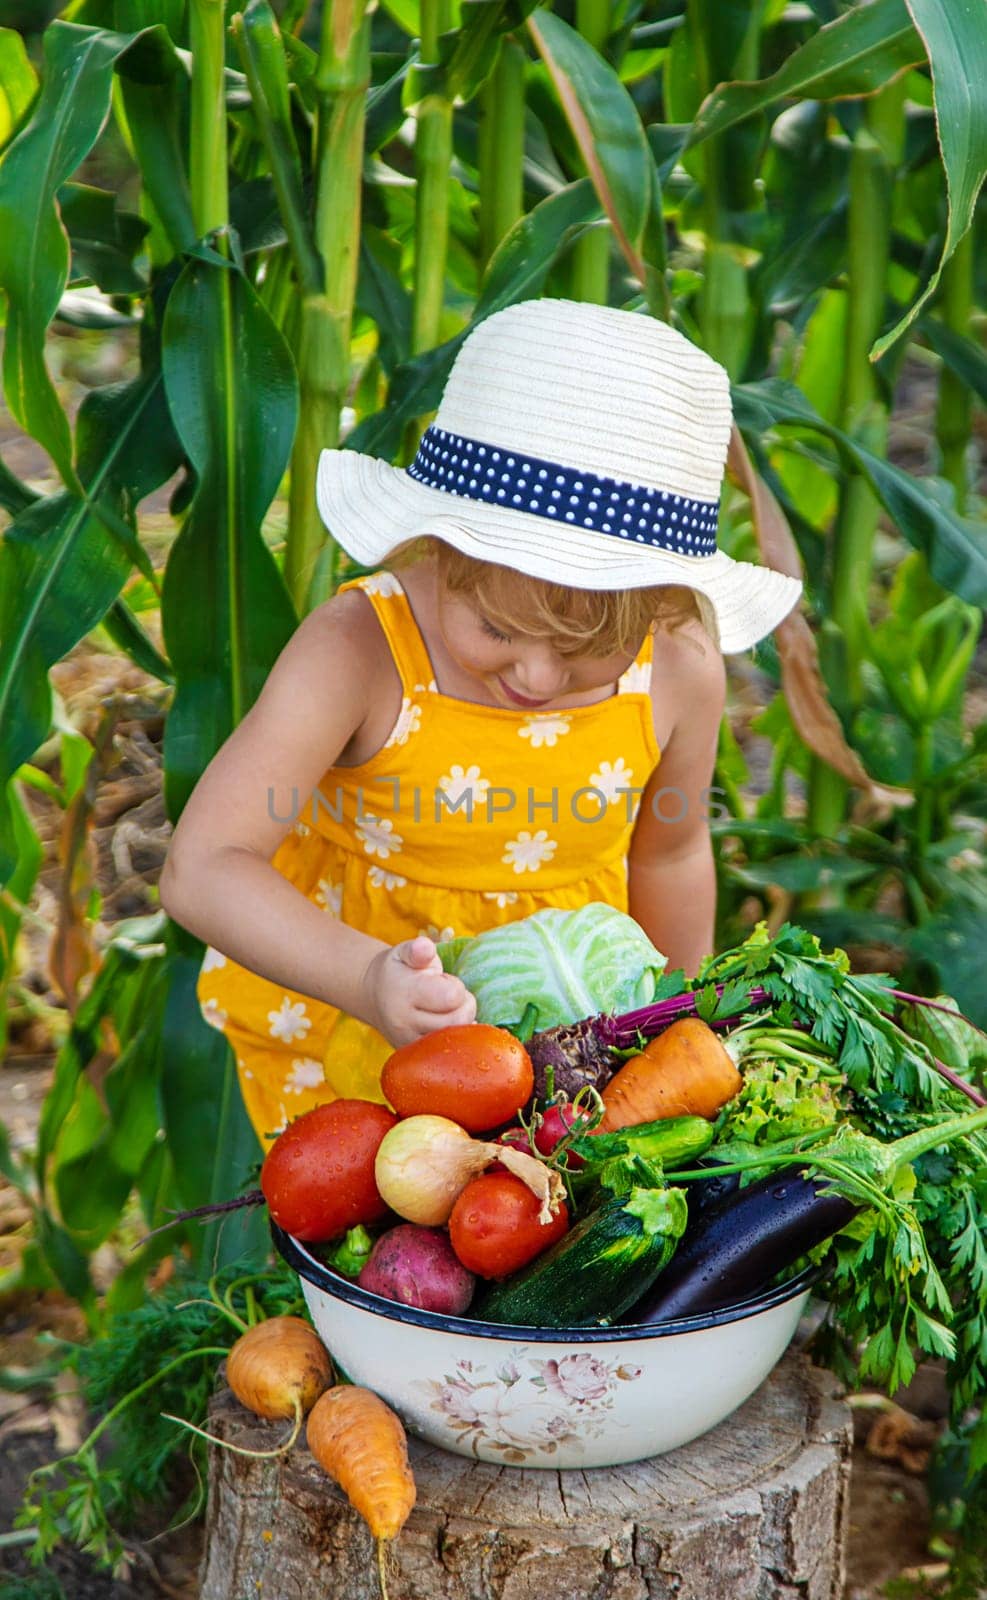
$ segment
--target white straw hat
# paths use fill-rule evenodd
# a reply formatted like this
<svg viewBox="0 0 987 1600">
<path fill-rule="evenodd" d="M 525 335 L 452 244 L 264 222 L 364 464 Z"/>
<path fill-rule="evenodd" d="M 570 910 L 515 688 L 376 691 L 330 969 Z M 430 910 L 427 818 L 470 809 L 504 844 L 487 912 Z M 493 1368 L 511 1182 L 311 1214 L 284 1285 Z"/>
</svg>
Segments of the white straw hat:
<svg viewBox="0 0 987 1600">
<path fill-rule="evenodd" d="M 717 512 L 732 419 L 727 372 L 681 334 L 654 318 L 584 303 L 542 298 L 510 307 L 477 324 L 457 353 L 436 417 L 407 470 L 350 450 L 323 450 L 317 476 L 317 503 L 324 522 L 349 555 L 364 565 L 377 565 L 402 541 L 430 533 L 470 556 L 574 588 L 613 590 L 664 584 L 689 587 L 699 595 L 706 623 L 714 623 L 723 653 L 743 651 L 770 632 L 796 604 L 802 587 L 797 580 L 770 569 L 734 561 L 716 548 Z"/>
</svg>

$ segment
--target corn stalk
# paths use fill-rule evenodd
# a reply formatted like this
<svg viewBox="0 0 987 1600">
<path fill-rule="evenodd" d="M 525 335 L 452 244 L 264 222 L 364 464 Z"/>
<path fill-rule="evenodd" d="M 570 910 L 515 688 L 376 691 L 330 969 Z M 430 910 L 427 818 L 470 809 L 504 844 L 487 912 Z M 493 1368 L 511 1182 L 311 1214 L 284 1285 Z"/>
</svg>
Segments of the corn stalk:
<svg viewBox="0 0 987 1600">
<path fill-rule="evenodd" d="M 421 353 L 439 344 L 444 294 L 448 236 L 449 176 L 452 148 L 452 101 L 439 88 L 425 95 L 418 108 L 415 149 L 417 182 L 416 203 L 416 241 L 411 345 L 413 354 Z M 421 0 L 421 61 L 425 67 L 439 62 L 439 37 L 450 28 L 451 0 Z"/>
<path fill-rule="evenodd" d="M 495 69 L 480 91 L 479 104 L 478 193 L 479 267 L 484 270 L 500 242 L 523 213 L 523 177 L 525 98 L 525 53 L 516 41 L 507 37 L 503 42 Z"/>
<path fill-rule="evenodd" d="M 940 373 L 936 422 L 936 436 L 940 454 L 940 473 L 954 487 L 956 509 L 961 515 L 966 508 L 968 489 L 967 457 L 971 436 L 972 400 L 970 388 L 945 363 Z M 940 314 L 943 324 L 959 336 L 965 336 L 969 327 L 973 303 L 973 273 L 974 261 L 973 232 L 972 228 L 962 240 L 943 270 L 940 300 Z"/>
<path fill-rule="evenodd" d="M 315 479 L 320 449 L 338 447 L 342 412 L 350 381 L 350 339 L 359 253 L 366 92 L 370 78 L 369 23 L 364 0 L 332 0 L 324 6 L 316 82 L 317 99 L 315 245 L 321 268 L 321 282 L 310 268 L 305 272 L 295 352 L 300 384 L 299 423 L 291 458 L 290 521 L 284 577 L 299 612 L 319 602 L 335 588 L 336 546 L 329 546 L 327 562 L 318 563 L 325 537 L 315 502 Z"/>
<path fill-rule="evenodd" d="M 866 104 L 864 119 L 855 139 L 850 168 L 847 277 L 848 287 L 842 407 L 842 429 L 859 444 L 880 457 L 886 452 L 888 411 L 869 352 L 882 332 L 886 311 L 893 185 L 904 149 L 904 84 L 892 83 Z M 880 505 L 869 484 L 857 473 L 844 480 L 833 542 L 830 618 L 835 625 L 834 658 L 830 663 L 836 701 L 848 711 L 860 703 L 862 662 L 866 654 L 867 601 Z M 810 773 L 810 813 L 813 826 L 824 836 L 831 836 L 842 820 L 848 791 L 845 780 L 830 767 L 815 761 Z"/>
<path fill-rule="evenodd" d="M 609 302 L 609 267 L 611 239 L 609 229 L 599 228 L 585 233 L 573 246 L 570 262 L 570 293 L 573 299 L 603 304 Z M 602 57 L 611 27 L 611 0 L 576 0 L 576 27 L 580 34 Z"/>
</svg>

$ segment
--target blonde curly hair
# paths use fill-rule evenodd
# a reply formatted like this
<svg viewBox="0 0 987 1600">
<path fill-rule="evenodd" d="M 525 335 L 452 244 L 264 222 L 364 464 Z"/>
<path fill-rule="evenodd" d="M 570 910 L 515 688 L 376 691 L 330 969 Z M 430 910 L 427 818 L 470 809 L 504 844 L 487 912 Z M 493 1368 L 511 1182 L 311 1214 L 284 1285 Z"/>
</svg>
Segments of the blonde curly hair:
<svg viewBox="0 0 987 1600">
<path fill-rule="evenodd" d="M 692 589 L 667 585 L 616 591 L 586 590 L 531 577 L 504 566 L 470 557 L 433 536 L 424 536 L 398 544 L 386 558 L 385 566 L 400 570 L 434 558 L 441 581 L 449 592 L 475 602 L 494 626 L 535 637 L 550 637 L 561 655 L 604 657 L 616 654 L 636 655 L 648 630 L 677 629 L 696 618 L 710 631 L 707 609 Z"/>
</svg>

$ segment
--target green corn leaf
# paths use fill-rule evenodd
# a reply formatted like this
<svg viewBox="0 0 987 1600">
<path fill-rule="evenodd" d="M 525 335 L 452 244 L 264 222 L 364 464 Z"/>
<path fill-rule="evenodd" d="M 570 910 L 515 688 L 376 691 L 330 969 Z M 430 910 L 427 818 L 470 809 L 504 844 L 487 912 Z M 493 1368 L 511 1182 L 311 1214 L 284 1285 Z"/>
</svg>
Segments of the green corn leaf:
<svg viewBox="0 0 987 1600">
<path fill-rule="evenodd" d="M 904 0 L 873 0 L 871 4 L 854 6 L 835 21 L 823 27 L 788 57 L 778 72 L 760 81 L 722 84 L 705 100 L 695 119 L 687 141 L 688 149 L 785 98 L 822 100 L 872 94 L 906 68 L 925 59 L 925 53 L 921 39 L 912 24 Z"/>
<path fill-rule="evenodd" d="M 589 179 L 582 179 L 544 200 L 515 224 L 491 258 L 470 327 L 495 311 L 538 294 L 551 266 L 582 228 L 602 214 L 600 205 Z M 394 372 L 387 406 L 352 430 L 343 446 L 388 459 L 395 457 L 409 421 L 435 410 L 456 354 L 469 329 L 465 329 L 453 339 L 399 366 Z"/>
<path fill-rule="evenodd" d="M 870 354 L 875 361 L 908 329 L 936 289 L 944 266 L 972 223 L 975 205 L 987 172 L 987 31 L 981 0 L 908 0 L 909 10 L 924 43 L 932 73 L 937 132 L 947 184 L 948 218 L 941 259 L 919 295 L 895 326 L 874 344 Z"/>
<path fill-rule="evenodd" d="M 940 357 L 945 365 L 987 406 L 987 355 L 980 344 L 970 337 L 962 335 L 933 317 L 924 317 L 919 320 L 919 330 L 930 346 Z"/>
<path fill-rule="evenodd" d="M 169 298 L 164 323 L 162 361 L 170 411 L 198 478 L 194 500 L 168 563 L 162 594 L 162 625 L 178 686 L 165 733 L 166 797 L 176 818 L 200 774 L 255 699 L 296 621 L 287 591 L 261 534 L 262 520 L 278 488 L 290 452 L 297 418 L 297 383 L 289 349 L 243 272 L 216 259 L 189 259 Z"/>
<path fill-rule="evenodd" d="M 537 8 L 527 19 L 527 28 L 546 67 L 599 199 L 610 221 L 617 242 L 633 273 L 643 285 L 647 276 L 641 248 L 650 207 L 652 158 L 637 108 L 617 74 L 577 32 L 553 13 Z"/>
<path fill-rule="evenodd" d="M 89 500 L 64 492 L 33 503 L 7 528 L 0 550 L 0 792 L 16 769 L 29 758 L 48 733 L 52 708 L 46 672 L 103 618 L 117 597 L 135 561 L 147 569 L 148 561 L 121 511 L 158 487 L 180 464 L 180 454 L 165 406 L 161 375 L 153 366 L 132 382 L 92 392 L 81 407 L 78 425 L 78 472 Z M 11 869 L 14 857 L 10 815 L 0 803 L 0 882 Z M 153 347 L 148 343 L 144 357 L 153 361 Z"/>
<path fill-rule="evenodd" d="M 474 314 L 474 321 L 522 300 L 535 297 L 540 291 L 550 267 L 581 230 L 602 216 L 602 205 L 589 179 L 581 179 L 542 201 L 516 223 L 501 242 L 489 263 Z"/>
<path fill-rule="evenodd" d="M 162 29 L 155 29 L 121 59 L 118 70 L 117 117 L 132 145 L 144 187 L 173 251 L 177 254 L 193 245 L 197 236 L 193 214 L 185 144 L 189 112 L 189 71 Z"/>
<path fill-rule="evenodd" d="M 244 13 L 233 20 L 232 29 L 250 90 L 253 114 L 266 152 L 283 225 L 291 246 L 300 285 L 305 294 L 317 294 L 322 290 L 324 275 L 308 213 L 303 186 L 301 165 L 292 127 L 289 80 L 281 39 L 274 13 L 265 0 L 251 0 Z"/>
<path fill-rule="evenodd" d="M 113 641 L 140 669 L 164 683 L 171 684 L 175 683 L 175 674 L 170 664 L 141 625 L 137 617 L 123 599 L 117 599 L 103 619 L 103 627 Z"/>
<path fill-rule="evenodd" d="M 50 723 L 51 703 L 47 672 L 100 620 L 117 595 L 131 568 L 131 560 L 79 497 L 64 492 L 33 504 L 6 529 L 0 549 L 0 793 L 21 763 L 28 760 L 47 735 Z M 10 813 L 0 806 L 0 882 L 8 877 L 17 860 Z"/>
<path fill-rule="evenodd" d="M 17 941 L 22 919 L 21 907 L 28 904 L 44 858 L 44 851 L 17 783 L 11 785 L 7 796 L 15 858 L 14 869 L 6 885 L 6 893 L 0 900 L 0 1056 L 5 1051 L 7 1040 L 8 1008 L 10 996 L 9 979 L 14 968 Z"/>
<path fill-rule="evenodd" d="M 69 278 L 69 241 L 56 206 L 56 195 L 94 145 L 108 113 L 115 63 L 141 38 L 57 21 L 45 31 L 45 75 L 32 115 L 6 152 L 0 172 L 0 285 L 8 295 L 3 367 L 4 390 L 10 410 L 24 428 L 50 453 L 68 487 L 78 488 L 73 467 L 69 425 L 43 359 L 45 334 Z"/>
<path fill-rule="evenodd" d="M 42 1106 L 35 1157 L 35 1174 L 42 1193 L 46 1192 L 49 1163 L 66 1122 L 70 1119 L 86 1069 L 104 1045 L 103 1022 L 109 1017 L 126 1037 L 129 996 L 133 992 L 139 994 L 143 980 L 143 962 L 151 958 L 146 951 L 113 941 L 73 1018 L 69 1033 L 56 1058 L 53 1082 Z"/>
<path fill-rule="evenodd" d="M 390 375 L 399 363 L 407 359 L 410 351 L 411 297 L 401 280 L 400 273 L 402 250 L 398 242 L 370 224 L 364 224 L 361 231 L 359 269 L 356 296 L 358 310 L 371 317 L 376 325 L 380 358 L 385 371 Z"/>
<path fill-rule="evenodd" d="M 13 29 L 4 27 L 0 31 L 0 149 L 7 142 L 25 114 L 37 90 L 37 76 L 28 56 L 22 36 Z"/>
<path fill-rule="evenodd" d="M 224 1036 L 204 1022 L 195 992 L 200 957 L 177 953 L 170 962 L 161 1043 L 162 1070 L 161 1087 L 165 1131 L 179 1195 L 185 1208 L 231 1199 L 248 1187 L 261 1154 L 259 1143 L 244 1109 L 232 1051 Z M 219 1225 L 197 1230 L 190 1238 L 199 1262 L 210 1262 L 210 1273 L 231 1260 L 242 1258 L 264 1260 L 267 1252 L 265 1217 L 241 1210 Z"/>
<path fill-rule="evenodd" d="M 161 1021 L 161 1004 L 154 991 L 162 988 L 163 957 L 146 968 L 142 995 L 145 1023 L 104 1076 L 101 1099 L 83 1078 L 84 1089 L 56 1147 L 53 1180 L 61 1215 L 73 1236 L 90 1251 L 105 1240 L 117 1223 L 159 1132 L 158 1038 Z"/>
<path fill-rule="evenodd" d="M 0 458 L 0 506 L 12 516 L 16 516 L 41 497 L 27 485 L 21 482 Z"/>
<path fill-rule="evenodd" d="M 966 521 L 947 508 L 923 482 L 864 449 L 840 429 L 822 420 L 795 385 L 773 379 L 736 387 L 733 392 L 735 416 L 740 429 L 756 444 L 768 429 L 781 423 L 807 427 L 830 439 L 842 456 L 866 478 L 878 499 L 907 540 L 925 555 L 934 579 L 944 587 L 974 606 L 987 607 L 987 532 L 982 525 Z"/>
<path fill-rule="evenodd" d="M 146 281 L 135 269 L 133 259 L 149 229 L 149 224 L 137 214 L 117 211 L 115 194 L 91 186 L 73 182 L 62 186 L 57 197 L 62 223 L 68 233 L 71 247 L 70 283 L 90 281 L 107 294 L 145 294 L 147 287 Z"/>
</svg>

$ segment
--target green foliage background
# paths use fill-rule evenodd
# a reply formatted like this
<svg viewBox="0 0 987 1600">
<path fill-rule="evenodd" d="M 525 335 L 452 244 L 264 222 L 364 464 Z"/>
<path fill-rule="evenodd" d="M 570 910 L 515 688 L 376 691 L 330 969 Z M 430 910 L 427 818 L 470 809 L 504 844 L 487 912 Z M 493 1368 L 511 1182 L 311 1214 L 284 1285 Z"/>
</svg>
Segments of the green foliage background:
<svg viewBox="0 0 987 1600">
<path fill-rule="evenodd" d="M 883 943 L 912 987 L 948 990 L 983 1024 L 987 888 L 982 867 L 987 739 L 967 700 L 987 592 L 987 542 L 974 427 L 987 390 L 982 331 L 987 292 L 981 188 L 987 165 L 987 33 L 975 1 L 689 0 L 387 0 L 372 13 L 359 1 L 76 0 L 61 9 L 20 7 L 0 30 L 0 275 L 5 403 L 20 427 L 47 451 L 61 484 L 43 496 L 0 462 L 0 988 L 17 982 L 18 934 L 42 861 L 23 786 L 54 787 L 31 760 L 54 731 L 48 671 L 98 626 L 169 690 L 164 789 L 173 820 L 209 759 L 246 710 L 298 618 L 333 591 L 345 564 L 317 521 L 312 484 L 319 449 L 336 443 L 406 462 L 468 328 L 497 309 L 539 293 L 592 299 L 672 320 L 729 369 L 738 426 L 757 475 L 724 497 L 723 544 L 740 558 L 777 555 L 779 529 L 758 497 L 768 491 L 795 538 L 832 721 L 826 738 L 811 641 L 796 664 L 779 636 L 755 658 L 775 691 L 754 725 L 773 752 L 765 792 L 752 801 L 744 753 L 724 727 L 718 776 L 728 811 L 717 823 L 724 942 L 777 900 L 830 943 Z M 204 1026 L 194 1001 L 197 943 L 162 916 L 120 930 L 72 1019 L 30 1164 L 0 1145 L 0 1165 L 31 1205 L 35 1226 L 23 1281 L 56 1282 L 82 1303 L 93 1325 L 137 1301 L 161 1241 L 139 1250 L 106 1303 L 93 1289 L 90 1256 L 136 1205 L 143 1221 L 236 1192 L 256 1158 L 223 1039 Z M 89 393 L 72 426 L 47 366 L 51 330 L 99 317 L 140 329 L 138 375 Z M 912 369 L 935 379 L 935 476 L 914 479 L 887 459 L 895 385 Z M 170 482 L 176 533 L 160 571 L 142 525 L 142 502 Z M 62 727 L 60 805 L 81 792 L 93 747 Z M 264 1250 L 257 1233 L 191 1240 L 201 1260 Z M 91 179 L 111 138 L 128 165 L 127 200 Z M 291 506 L 287 542 L 276 558 L 261 530 L 283 485 Z M 98 1091 L 88 1071 L 109 1037 L 116 1059 Z M 160 608 L 163 652 L 140 619 Z"/>
</svg>

